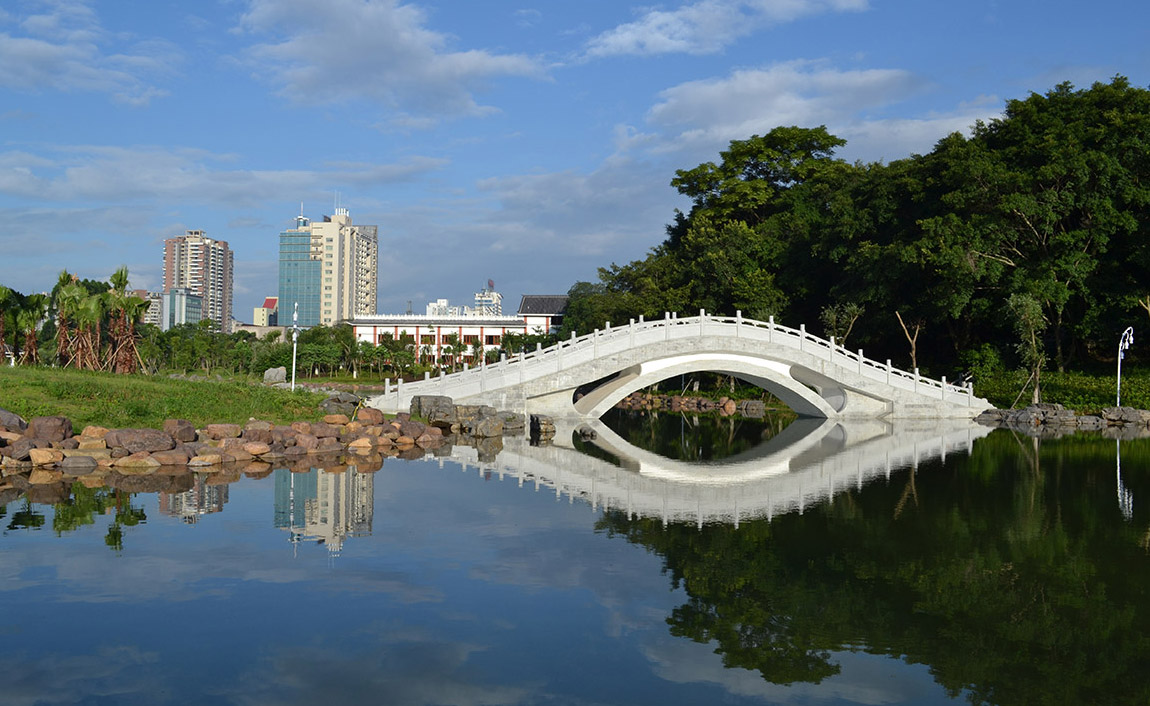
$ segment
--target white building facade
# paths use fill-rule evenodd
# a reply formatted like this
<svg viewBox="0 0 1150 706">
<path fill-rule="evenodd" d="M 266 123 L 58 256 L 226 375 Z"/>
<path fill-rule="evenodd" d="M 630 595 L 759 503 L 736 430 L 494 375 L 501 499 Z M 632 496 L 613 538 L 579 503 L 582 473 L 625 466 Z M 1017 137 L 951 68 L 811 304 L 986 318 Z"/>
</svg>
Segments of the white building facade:
<svg viewBox="0 0 1150 706">
<path fill-rule="evenodd" d="M 481 345 L 485 356 L 489 351 L 499 351 L 505 335 L 528 333 L 527 325 L 522 318 L 513 316 L 474 316 L 381 315 L 369 317 L 361 317 L 351 322 L 357 340 L 379 345 L 388 337 L 412 346 L 419 364 L 438 364 L 452 355 L 459 361 L 473 365 L 479 362 L 474 354 L 476 343 Z M 452 336 L 461 349 L 453 354 L 448 349 L 452 344 Z"/>
</svg>

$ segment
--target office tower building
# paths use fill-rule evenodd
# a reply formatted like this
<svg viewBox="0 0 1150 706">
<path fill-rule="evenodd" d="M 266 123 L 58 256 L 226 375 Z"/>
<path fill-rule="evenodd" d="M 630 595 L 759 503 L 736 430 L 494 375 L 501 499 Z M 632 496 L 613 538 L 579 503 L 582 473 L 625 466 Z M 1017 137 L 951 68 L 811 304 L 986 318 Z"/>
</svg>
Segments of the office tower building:
<svg viewBox="0 0 1150 706">
<path fill-rule="evenodd" d="M 233 266 L 233 255 L 226 242 L 206 237 L 203 230 L 188 230 L 183 236 L 165 239 L 163 293 L 167 295 L 177 288 L 202 298 L 202 316 L 206 319 L 211 319 L 222 332 L 230 334 L 232 321 Z"/>
<path fill-rule="evenodd" d="M 334 216 L 325 216 L 322 222 L 315 222 L 303 215 L 296 217 L 295 227 L 280 233 L 279 304 L 284 313 L 282 320 L 298 305 L 300 326 L 331 325 L 358 317 L 374 315 L 377 284 L 378 227 L 373 225 L 353 225 L 347 208 L 337 208 Z"/>
</svg>

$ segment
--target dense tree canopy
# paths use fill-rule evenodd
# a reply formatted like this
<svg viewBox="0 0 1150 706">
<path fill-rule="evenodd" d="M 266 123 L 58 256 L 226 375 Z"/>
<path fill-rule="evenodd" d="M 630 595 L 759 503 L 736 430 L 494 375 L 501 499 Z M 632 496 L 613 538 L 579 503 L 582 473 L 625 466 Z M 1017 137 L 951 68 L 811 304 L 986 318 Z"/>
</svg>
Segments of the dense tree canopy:
<svg viewBox="0 0 1150 706">
<path fill-rule="evenodd" d="M 1118 332 L 1150 310 L 1150 240 L 1147 235 L 1150 182 L 1150 92 L 1118 77 L 1082 90 L 1064 83 L 1047 92 L 1008 102 L 1001 117 L 941 139 L 930 153 L 883 164 L 849 164 L 833 155 L 845 142 L 822 128 L 781 127 L 731 144 L 718 162 L 678 171 L 671 184 L 694 202 L 688 213 L 676 213 L 665 241 L 642 260 L 600 269 L 597 282 L 579 282 L 571 289 L 565 334 L 670 311 L 772 316 L 790 325 L 823 323 L 829 336 L 851 321 L 852 340 L 874 357 L 887 356 L 906 366 L 914 356 L 941 374 L 985 356 L 1016 361 L 1019 338 L 1007 302 L 1015 295 L 1036 300 L 1046 323 L 1039 351 L 1058 367 L 1108 356 Z"/>
</svg>

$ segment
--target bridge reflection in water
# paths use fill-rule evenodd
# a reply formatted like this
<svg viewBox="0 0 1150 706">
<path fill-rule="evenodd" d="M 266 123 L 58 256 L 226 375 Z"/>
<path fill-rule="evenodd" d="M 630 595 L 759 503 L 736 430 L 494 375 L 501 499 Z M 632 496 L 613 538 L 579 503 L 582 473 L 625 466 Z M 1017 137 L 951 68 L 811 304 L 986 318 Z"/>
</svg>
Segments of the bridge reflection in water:
<svg viewBox="0 0 1150 706">
<path fill-rule="evenodd" d="M 599 420 L 572 423 L 559 429 L 553 445 L 535 447 L 520 439 L 504 439 L 504 448 L 492 462 L 480 462 L 476 448 L 455 445 L 450 455 L 425 460 L 453 460 L 470 469 L 533 485 L 535 490 L 552 489 L 557 499 L 588 501 L 592 508 L 625 511 L 629 517 L 656 517 L 666 523 L 734 523 L 799 511 L 878 477 L 889 478 L 892 471 L 958 453 L 969 453 L 975 440 L 988 435 L 992 429 L 966 420 L 833 420 L 800 418 L 768 441 L 748 451 L 709 464 L 671 460 L 631 445 Z M 619 465 L 575 450 L 572 440 L 577 432 L 600 449 L 619 459 Z"/>
</svg>

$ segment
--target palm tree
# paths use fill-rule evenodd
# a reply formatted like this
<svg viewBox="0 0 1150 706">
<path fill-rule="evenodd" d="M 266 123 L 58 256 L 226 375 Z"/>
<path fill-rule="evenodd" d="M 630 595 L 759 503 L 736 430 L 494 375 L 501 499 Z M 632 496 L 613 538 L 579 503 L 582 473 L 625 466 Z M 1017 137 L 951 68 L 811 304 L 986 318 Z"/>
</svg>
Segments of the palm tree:
<svg viewBox="0 0 1150 706">
<path fill-rule="evenodd" d="M 127 289 L 129 278 L 126 266 L 121 266 L 113 274 L 109 280 L 111 288 L 107 293 L 108 312 L 110 319 L 110 332 L 111 344 L 110 355 L 107 366 L 117 373 L 133 373 L 137 370 L 138 356 L 136 348 L 135 320 L 144 312 L 142 306 L 147 301 L 129 294 Z"/>
<path fill-rule="evenodd" d="M 84 297 L 78 301 L 75 311 L 75 316 L 77 328 L 76 344 L 74 354 L 76 366 L 81 369 L 95 370 L 100 368 L 99 352 L 101 345 L 101 326 L 104 316 L 104 296 L 96 294 Z"/>
<path fill-rule="evenodd" d="M 39 359 L 37 333 L 47 312 L 48 304 L 47 296 L 40 294 L 35 294 L 27 297 L 24 307 L 17 312 L 17 324 L 18 330 L 24 332 L 24 347 L 21 354 L 20 363 L 25 364 L 39 364 Z"/>
<path fill-rule="evenodd" d="M 12 290 L 3 285 L 0 285 L 0 359 L 2 359 L 6 346 L 6 337 L 5 320 L 8 310 L 12 303 Z"/>
<path fill-rule="evenodd" d="M 65 271 L 60 274 L 60 282 L 55 290 L 55 301 L 57 325 L 57 360 L 62 368 L 75 363 L 78 334 L 74 327 L 76 311 L 85 295 L 85 290 L 76 282 L 77 278 Z"/>
</svg>

